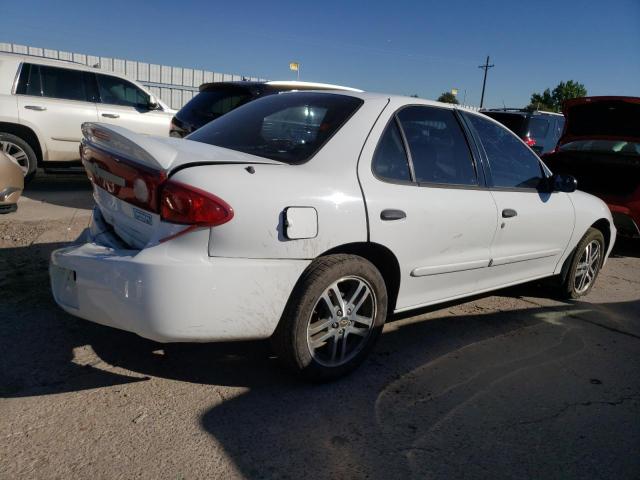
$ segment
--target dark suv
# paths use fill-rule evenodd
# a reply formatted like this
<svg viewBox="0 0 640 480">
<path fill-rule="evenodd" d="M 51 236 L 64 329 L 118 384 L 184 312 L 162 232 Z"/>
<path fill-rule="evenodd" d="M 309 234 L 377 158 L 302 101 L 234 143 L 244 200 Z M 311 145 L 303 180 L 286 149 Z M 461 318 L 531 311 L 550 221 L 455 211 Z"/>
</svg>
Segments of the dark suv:
<svg viewBox="0 0 640 480">
<path fill-rule="evenodd" d="M 564 128 L 564 115 L 555 113 L 542 111 L 533 111 L 521 109 L 487 109 L 480 112 L 496 120 L 504 125 L 517 135 L 539 155 L 549 152 L 554 150 Z"/>
<path fill-rule="evenodd" d="M 199 88 L 199 93 L 177 112 L 171 121 L 170 135 L 174 137 L 184 137 L 211 121 L 246 103 L 261 97 L 287 91 L 308 90 L 333 90 L 362 91 L 352 88 L 328 84 L 294 81 L 270 81 L 266 82 L 244 81 L 236 81 L 234 82 L 218 82 L 202 84 Z"/>
</svg>

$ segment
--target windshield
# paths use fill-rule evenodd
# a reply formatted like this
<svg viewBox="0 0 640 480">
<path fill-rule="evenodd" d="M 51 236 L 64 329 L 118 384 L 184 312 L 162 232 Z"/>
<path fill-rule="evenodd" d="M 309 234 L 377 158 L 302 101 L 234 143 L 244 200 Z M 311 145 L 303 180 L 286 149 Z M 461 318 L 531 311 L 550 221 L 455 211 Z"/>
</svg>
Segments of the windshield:
<svg viewBox="0 0 640 480">
<path fill-rule="evenodd" d="M 305 162 L 314 155 L 333 134 L 341 127 L 363 102 L 358 98 L 336 94 L 296 92 L 272 95 L 251 102 L 209 123 L 185 138 L 292 164 Z"/>
<path fill-rule="evenodd" d="M 578 140 L 560 146 L 559 151 L 566 151 L 594 152 L 603 153 L 613 153 L 627 155 L 640 155 L 640 142 L 633 142 L 609 140 Z"/>
</svg>

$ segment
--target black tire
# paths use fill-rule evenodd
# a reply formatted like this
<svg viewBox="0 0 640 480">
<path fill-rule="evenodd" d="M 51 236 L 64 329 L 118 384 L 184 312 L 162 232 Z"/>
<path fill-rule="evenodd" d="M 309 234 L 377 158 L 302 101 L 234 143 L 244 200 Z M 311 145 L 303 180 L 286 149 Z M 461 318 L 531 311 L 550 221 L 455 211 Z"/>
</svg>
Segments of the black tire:
<svg viewBox="0 0 640 480">
<path fill-rule="evenodd" d="M 576 299 L 589 293 L 594 285 L 602 265 L 606 251 L 606 246 L 603 234 L 600 230 L 590 227 L 575 249 L 570 261 L 569 267 L 565 278 L 559 289 L 559 293 L 562 298 L 569 299 Z M 581 260 L 585 254 L 586 247 L 593 242 L 597 242 L 599 246 L 599 257 L 593 266 L 594 271 L 593 275 L 585 289 L 579 289 L 580 284 L 576 285 L 576 273 Z"/>
<path fill-rule="evenodd" d="M 33 149 L 28 142 L 27 142 L 20 137 L 10 133 L 0 132 L 0 142 L 8 142 L 14 144 L 24 151 L 26 158 L 22 166 L 26 167 L 26 171 L 24 181 L 25 185 L 32 180 L 35 175 L 37 166 L 37 157 Z"/>
<path fill-rule="evenodd" d="M 295 287 L 288 302 L 280 322 L 272 338 L 272 346 L 282 363 L 292 371 L 311 381 L 326 381 L 338 378 L 351 372 L 359 366 L 374 346 L 383 328 L 387 313 L 387 292 L 384 280 L 376 267 L 366 259 L 355 255 L 337 254 L 318 258 L 305 270 Z M 353 285 L 352 293 L 343 296 L 343 300 L 356 297 L 355 291 L 363 284 L 370 289 L 368 298 L 359 308 L 352 308 L 354 317 L 365 309 L 368 316 L 372 317 L 371 326 L 358 329 L 352 321 L 353 330 L 365 331 L 368 327 L 367 335 L 353 334 L 349 337 L 352 327 L 348 325 L 344 328 L 340 328 L 341 323 L 333 323 L 326 331 L 333 330 L 333 336 L 312 352 L 311 342 L 316 339 L 308 339 L 308 329 L 313 318 L 319 318 L 318 309 L 323 308 L 329 311 L 325 302 L 321 308 L 320 298 L 329 287 L 340 280 L 340 287 L 346 289 Z M 349 350 L 346 344 L 350 342 L 352 358 L 346 357 L 343 363 L 336 365 L 323 364 L 318 351 L 334 343 L 341 342 L 340 352 Z M 317 323 L 334 321 L 321 318 Z M 349 322 L 346 317 L 338 322 Z M 361 298 L 366 296 L 366 287 Z M 325 334 L 324 329 L 318 334 Z"/>
</svg>

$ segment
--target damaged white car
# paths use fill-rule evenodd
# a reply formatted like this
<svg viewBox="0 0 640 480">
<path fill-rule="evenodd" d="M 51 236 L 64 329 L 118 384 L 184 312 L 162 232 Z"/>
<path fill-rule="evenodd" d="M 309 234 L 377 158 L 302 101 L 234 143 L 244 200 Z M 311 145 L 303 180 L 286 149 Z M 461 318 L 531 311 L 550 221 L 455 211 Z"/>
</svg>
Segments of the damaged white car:
<svg viewBox="0 0 640 480">
<path fill-rule="evenodd" d="M 137 135 L 120 127 L 91 123 L 83 125 L 82 160 L 93 184 L 96 209 L 83 243 L 53 252 L 50 271 L 53 294 L 58 304 L 73 315 L 162 342 L 200 342 L 271 338 L 277 354 L 292 369 L 311 379 L 335 378 L 356 368 L 371 350 L 389 315 L 554 275 L 562 294 L 575 298 L 589 292 L 617 236 L 608 207 L 600 200 L 577 190 L 573 177 L 554 176 L 522 141 L 497 122 L 479 114 L 446 104 L 381 94 L 337 92 L 287 92 L 256 100 L 204 126 L 184 140 Z"/>
</svg>

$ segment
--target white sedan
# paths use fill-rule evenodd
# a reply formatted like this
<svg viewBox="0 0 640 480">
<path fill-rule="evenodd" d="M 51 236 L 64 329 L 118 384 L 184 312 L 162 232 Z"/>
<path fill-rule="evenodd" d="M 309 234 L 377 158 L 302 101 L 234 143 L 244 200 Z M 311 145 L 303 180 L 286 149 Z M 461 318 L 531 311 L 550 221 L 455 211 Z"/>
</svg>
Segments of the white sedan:
<svg viewBox="0 0 640 480">
<path fill-rule="evenodd" d="M 336 92 L 287 92 L 256 100 L 206 125 L 185 140 L 142 136 L 119 127 L 92 123 L 83 125 L 82 160 L 93 184 L 96 209 L 83 243 L 54 251 L 49 272 L 55 301 L 69 313 L 94 322 L 126 330 L 160 342 L 200 342 L 271 338 L 277 354 L 289 367 L 311 379 L 331 379 L 353 370 L 370 352 L 388 315 L 546 277 L 555 277 L 560 293 L 574 299 L 589 292 L 615 241 L 616 232 L 608 208 L 600 199 L 576 190 L 574 178 L 554 175 L 520 139 L 489 117 L 450 105 L 390 95 Z"/>
</svg>

